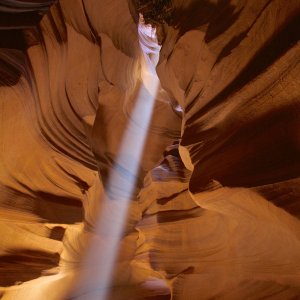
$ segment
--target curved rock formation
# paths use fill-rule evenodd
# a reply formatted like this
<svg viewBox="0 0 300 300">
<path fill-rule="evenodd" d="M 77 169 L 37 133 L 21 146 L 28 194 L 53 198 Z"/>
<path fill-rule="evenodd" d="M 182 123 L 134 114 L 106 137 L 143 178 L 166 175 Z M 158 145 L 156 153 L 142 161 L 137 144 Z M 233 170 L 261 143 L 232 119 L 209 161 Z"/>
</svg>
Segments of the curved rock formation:
<svg viewBox="0 0 300 300">
<path fill-rule="evenodd" d="M 165 1 L 79 0 L 41 1 L 1 0 L 0 5 L 0 146 L 0 232 L 0 298 L 22 300 L 100 299 L 104 289 L 108 290 L 107 299 L 297 299 L 300 295 L 300 260 L 299 185 L 300 163 L 299 147 L 300 69 L 300 3 L 296 0 L 241 0 L 179 0 Z M 133 174 L 125 161 L 117 161 L 122 139 L 130 122 L 138 128 L 143 124 L 133 114 L 140 89 L 148 90 L 143 75 L 143 54 L 146 48 L 146 55 L 155 64 L 160 83 L 142 158 L 127 156 L 139 166 L 137 174 Z M 122 236 L 117 238 L 109 234 L 112 223 L 118 223 L 119 194 L 110 192 L 108 181 L 114 169 L 124 181 L 134 180 L 135 186 L 130 202 Z M 98 254 L 111 242 L 119 248 L 109 286 L 102 286 L 101 262 Z M 155 38 L 138 29 L 139 12 L 156 30 L 161 48 L 155 44 Z M 87 264 L 84 259 L 94 245 L 98 246 Z M 101 216 L 101 233 L 97 228 L 99 213 L 104 210 L 105 214 Z M 107 197 L 111 200 L 107 211 L 103 203 Z M 113 191 L 122 193 L 122 186 L 116 186 Z M 160 48 L 159 60 L 155 55 Z"/>
</svg>

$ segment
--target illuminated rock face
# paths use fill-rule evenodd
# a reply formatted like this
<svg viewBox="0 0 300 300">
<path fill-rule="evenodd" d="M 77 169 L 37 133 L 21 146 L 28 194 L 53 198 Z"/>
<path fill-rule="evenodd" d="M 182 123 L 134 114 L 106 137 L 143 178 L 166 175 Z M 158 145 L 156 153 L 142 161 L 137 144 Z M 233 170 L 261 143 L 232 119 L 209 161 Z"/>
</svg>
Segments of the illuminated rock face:
<svg viewBox="0 0 300 300">
<path fill-rule="evenodd" d="M 300 295 L 300 257 L 299 188 L 300 158 L 299 151 L 300 71 L 299 18 L 300 4 L 298 0 L 248 1 L 174 1 L 174 17 L 170 24 L 156 25 L 162 46 L 157 71 L 162 87 L 159 91 L 137 179 L 137 187 L 130 205 L 123 237 L 118 243 L 120 248 L 111 284 L 109 299 L 261 299 L 297 299 Z M 95 240 L 104 247 L 114 238 L 94 231 L 108 178 L 116 159 L 122 138 L 135 103 L 141 76 L 141 55 L 138 37 L 138 15 L 132 2 L 120 0 L 76 1 L 64 0 L 54 4 L 49 1 L 21 1 L 7 0 L 0 3 L 0 101 L 1 105 L 0 132 L 0 232 L 0 288 L 2 299 L 66 299 L 72 295 L 76 299 L 99 299 L 101 281 L 93 275 L 100 269 L 97 254 L 90 265 L 81 265 L 88 244 Z M 86 270 L 88 285 L 82 294 L 73 287 L 80 286 L 82 270 Z M 108 228 L 118 202 L 112 204 L 112 213 L 106 215 Z M 126 174 L 126 168 L 121 165 L 119 171 Z M 179 104 L 184 112 L 176 110 Z"/>
</svg>

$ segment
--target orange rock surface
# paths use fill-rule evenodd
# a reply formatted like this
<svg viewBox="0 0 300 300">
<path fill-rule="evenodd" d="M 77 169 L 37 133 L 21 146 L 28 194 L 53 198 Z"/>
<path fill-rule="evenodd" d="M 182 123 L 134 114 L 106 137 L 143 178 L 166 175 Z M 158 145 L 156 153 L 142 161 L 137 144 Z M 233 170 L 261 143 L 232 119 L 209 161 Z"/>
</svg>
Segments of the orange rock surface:
<svg viewBox="0 0 300 300">
<path fill-rule="evenodd" d="M 136 177 L 136 186 L 130 203 L 122 237 L 117 241 L 119 250 L 109 288 L 108 299 L 157 300 L 161 299 L 186 300 L 226 299 L 231 300 L 282 299 L 300 299 L 300 28 L 300 2 L 296 0 L 174 0 L 161 2 L 170 3 L 171 18 L 154 21 L 161 47 L 156 69 L 160 84 L 144 149 L 137 174 L 127 174 Z M 96 241 L 100 252 L 114 237 L 106 233 L 113 222 L 117 222 L 118 199 L 113 200 L 103 222 L 107 226 L 100 235 L 95 229 L 104 198 L 107 193 L 107 182 L 113 167 L 142 82 L 142 63 L 138 29 L 139 13 L 148 13 L 133 0 L 69 0 L 49 1 L 1 0 L 0 6 L 0 300 L 89 300 L 100 299 L 101 280 L 94 275 L 102 268 L 97 256 L 86 266 L 82 262 L 89 245 Z M 83 293 L 76 292 L 83 273 L 87 282 Z M 125 164 L 119 166 L 120 176 L 128 173 Z M 160 1 L 145 1 L 152 7 Z"/>
</svg>

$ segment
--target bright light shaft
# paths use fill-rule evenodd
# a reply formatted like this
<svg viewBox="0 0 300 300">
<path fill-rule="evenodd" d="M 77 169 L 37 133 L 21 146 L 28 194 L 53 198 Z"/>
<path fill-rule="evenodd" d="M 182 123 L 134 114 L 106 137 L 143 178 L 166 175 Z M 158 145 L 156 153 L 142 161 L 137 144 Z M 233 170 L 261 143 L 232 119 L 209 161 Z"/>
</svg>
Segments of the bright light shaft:
<svg viewBox="0 0 300 300">
<path fill-rule="evenodd" d="M 99 217 L 95 232 L 97 237 L 92 241 L 90 246 L 83 261 L 83 269 L 81 273 L 77 288 L 75 290 L 74 298 L 94 300 L 92 299 L 103 300 L 107 299 L 112 280 L 113 273 L 127 217 L 128 209 L 131 200 L 136 186 L 136 179 L 138 175 L 140 162 L 142 156 L 152 114 L 156 96 L 159 85 L 159 80 L 156 74 L 154 65 L 157 60 L 159 48 L 153 35 L 153 29 L 150 33 L 148 27 L 143 31 L 142 26 L 147 27 L 144 25 L 139 25 L 139 36 L 144 35 L 140 41 L 143 52 L 141 75 L 142 82 L 134 108 L 130 115 L 130 119 L 122 139 L 119 152 L 105 188 L 105 195 L 102 201 Z M 152 44 L 151 53 L 153 58 L 154 53 L 154 63 L 150 59 L 146 50 L 145 42 Z M 155 45 L 155 53 L 152 51 Z"/>
</svg>

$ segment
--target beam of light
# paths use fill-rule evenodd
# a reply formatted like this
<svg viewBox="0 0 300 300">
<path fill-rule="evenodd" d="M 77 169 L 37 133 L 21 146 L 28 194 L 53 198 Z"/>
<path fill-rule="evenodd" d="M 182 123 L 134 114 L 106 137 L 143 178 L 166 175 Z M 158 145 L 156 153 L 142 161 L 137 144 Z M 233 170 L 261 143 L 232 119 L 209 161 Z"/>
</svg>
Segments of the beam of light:
<svg viewBox="0 0 300 300">
<path fill-rule="evenodd" d="M 101 205 L 101 209 L 95 231 L 97 237 L 93 239 L 88 249 L 82 264 L 83 265 L 79 280 L 71 298 L 104 300 L 107 299 L 120 244 L 126 221 L 129 205 L 136 187 L 136 180 L 152 114 L 156 96 L 159 85 L 159 80 L 155 71 L 155 66 L 157 62 L 160 48 L 157 43 L 155 30 L 140 22 L 138 27 L 140 45 L 143 53 L 141 69 L 141 75 L 142 83 L 139 91 L 137 100 L 124 134 L 122 140 L 119 152 L 105 188 L 105 195 Z"/>
</svg>

